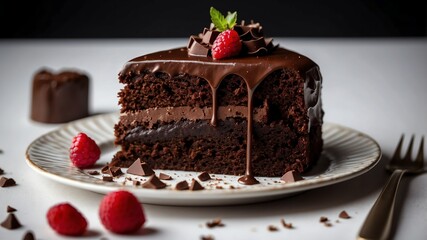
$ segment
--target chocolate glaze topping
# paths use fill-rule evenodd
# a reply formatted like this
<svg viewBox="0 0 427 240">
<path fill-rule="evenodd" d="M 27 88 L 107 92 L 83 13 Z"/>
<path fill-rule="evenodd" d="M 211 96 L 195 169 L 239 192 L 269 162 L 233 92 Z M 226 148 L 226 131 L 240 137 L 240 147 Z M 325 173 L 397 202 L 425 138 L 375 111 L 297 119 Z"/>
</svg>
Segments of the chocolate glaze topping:
<svg viewBox="0 0 427 240">
<path fill-rule="evenodd" d="M 211 114 L 211 125 L 215 126 L 217 121 L 217 114 L 218 108 L 216 98 L 216 92 L 222 80 L 227 76 L 231 74 L 237 75 L 243 78 L 247 85 L 248 92 L 247 123 L 247 139 L 246 170 L 245 175 L 239 179 L 240 183 L 249 185 L 259 183 L 253 176 L 251 165 L 251 153 L 253 132 L 252 128 L 254 117 L 252 101 L 252 95 L 256 88 L 268 75 L 277 70 L 289 68 L 298 70 L 300 75 L 305 81 L 304 88 L 305 100 L 305 104 L 308 110 L 309 126 L 313 126 L 317 124 L 321 121 L 321 111 L 320 94 L 321 78 L 317 64 L 308 58 L 292 51 L 282 48 L 275 48 L 268 54 L 256 56 L 245 55 L 238 58 L 229 59 L 225 59 L 218 61 L 208 57 L 191 55 L 186 48 L 178 48 L 154 53 L 132 59 L 126 64 L 120 74 L 132 76 L 147 70 L 153 72 L 163 72 L 168 74 L 172 77 L 181 73 L 185 73 L 203 78 L 210 84 L 212 90 L 213 102 Z M 213 33 L 205 33 L 202 39 L 209 39 L 204 41 L 209 41 L 209 46 Z M 257 37 L 257 32 L 252 29 L 251 34 Z"/>
</svg>

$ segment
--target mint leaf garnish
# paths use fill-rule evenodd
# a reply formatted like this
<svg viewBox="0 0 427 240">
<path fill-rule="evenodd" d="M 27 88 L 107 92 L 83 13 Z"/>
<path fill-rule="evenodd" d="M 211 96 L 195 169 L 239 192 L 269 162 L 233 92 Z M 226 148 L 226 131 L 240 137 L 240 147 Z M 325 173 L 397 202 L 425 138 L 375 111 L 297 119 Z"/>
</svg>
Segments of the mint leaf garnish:
<svg viewBox="0 0 427 240">
<path fill-rule="evenodd" d="M 210 14 L 212 23 L 214 24 L 218 31 L 222 32 L 223 31 L 233 28 L 237 21 L 237 13 L 236 11 L 232 13 L 230 11 L 225 18 L 223 14 L 213 7 L 211 7 L 210 10 Z"/>
</svg>

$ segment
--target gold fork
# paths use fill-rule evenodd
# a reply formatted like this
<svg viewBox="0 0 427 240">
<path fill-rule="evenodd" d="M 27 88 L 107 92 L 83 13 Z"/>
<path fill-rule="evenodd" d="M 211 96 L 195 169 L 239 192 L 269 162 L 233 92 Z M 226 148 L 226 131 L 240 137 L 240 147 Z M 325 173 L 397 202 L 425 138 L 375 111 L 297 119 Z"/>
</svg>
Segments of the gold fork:
<svg viewBox="0 0 427 240">
<path fill-rule="evenodd" d="M 423 148 L 424 142 L 424 137 L 422 137 L 418 153 L 415 160 L 411 160 L 412 148 L 413 148 L 414 136 L 412 136 L 405 156 L 401 159 L 401 152 L 404 135 L 402 135 L 391 161 L 386 165 L 386 169 L 393 172 L 392 173 L 387 183 L 366 218 L 359 233 L 358 239 L 388 239 L 390 234 L 391 226 L 393 222 L 393 215 L 398 187 L 401 179 L 404 173 L 419 173 L 424 171 L 424 152 Z"/>
</svg>

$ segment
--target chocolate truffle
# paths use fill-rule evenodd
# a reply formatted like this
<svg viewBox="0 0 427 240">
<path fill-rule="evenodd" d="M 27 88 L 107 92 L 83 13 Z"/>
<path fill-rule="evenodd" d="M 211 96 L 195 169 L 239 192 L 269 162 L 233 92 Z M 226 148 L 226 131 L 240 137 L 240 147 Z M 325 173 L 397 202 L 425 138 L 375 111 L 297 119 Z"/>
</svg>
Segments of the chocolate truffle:
<svg viewBox="0 0 427 240">
<path fill-rule="evenodd" d="M 38 72 L 34 75 L 32 89 L 31 119 L 35 121 L 46 123 L 63 123 L 67 122 L 88 116 L 89 86 L 89 79 L 87 75 L 76 71 L 63 71 L 58 73 L 54 73 L 45 69 Z"/>
</svg>

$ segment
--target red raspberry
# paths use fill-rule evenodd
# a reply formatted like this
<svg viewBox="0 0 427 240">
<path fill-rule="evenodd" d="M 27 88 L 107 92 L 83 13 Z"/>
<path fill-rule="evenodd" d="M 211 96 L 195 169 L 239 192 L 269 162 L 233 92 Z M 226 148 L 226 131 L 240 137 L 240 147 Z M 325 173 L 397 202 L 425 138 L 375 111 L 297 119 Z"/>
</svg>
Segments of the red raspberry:
<svg viewBox="0 0 427 240">
<path fill-rule="evenodd" d="M 47 213 L 47 218 L 48 222 L 52 229 L 53 229 L 58 233 L 64 235 L 75 236 L 79 236 L 84 234 L 88 225 L 86 220 L 82 214 L 76 209 L 68 203 L 62 203 L 54 206 L 49 209 Z"/>
<path fill-rule="evenodd" d="M 235 30 L 225 30 L 218 35 L 213 44 L 212 49 L 212 57 L 215 59 L 220 59 L 232 57 L 237 55 L 240 53 L 242 46 L 239 35 Z"/>
<path fill-rule="evenodd" d="M 123 234 L 127 233 L 131 233 L 136 231 L 140 229 L 145 222 L 145 217 L 142 206 L 138 201 L 136 197 L 132 193 L 122 190 L 117 191 L 109 193 L 102 199 L 99 210 L 99 214 L 102 224 L 109 230 L 115 233 Z"/>
<path fill-rule="evenodd" d="M 79 133 L 72 139 L 72 144 L 70 148 L 70 160 L 76 167 L 81 168 L 88 168 L 94 165 L 94 164 L 100 157 L 100 149 L 93 139 L 89 137 L 84 133 Z"/>
</svg>

